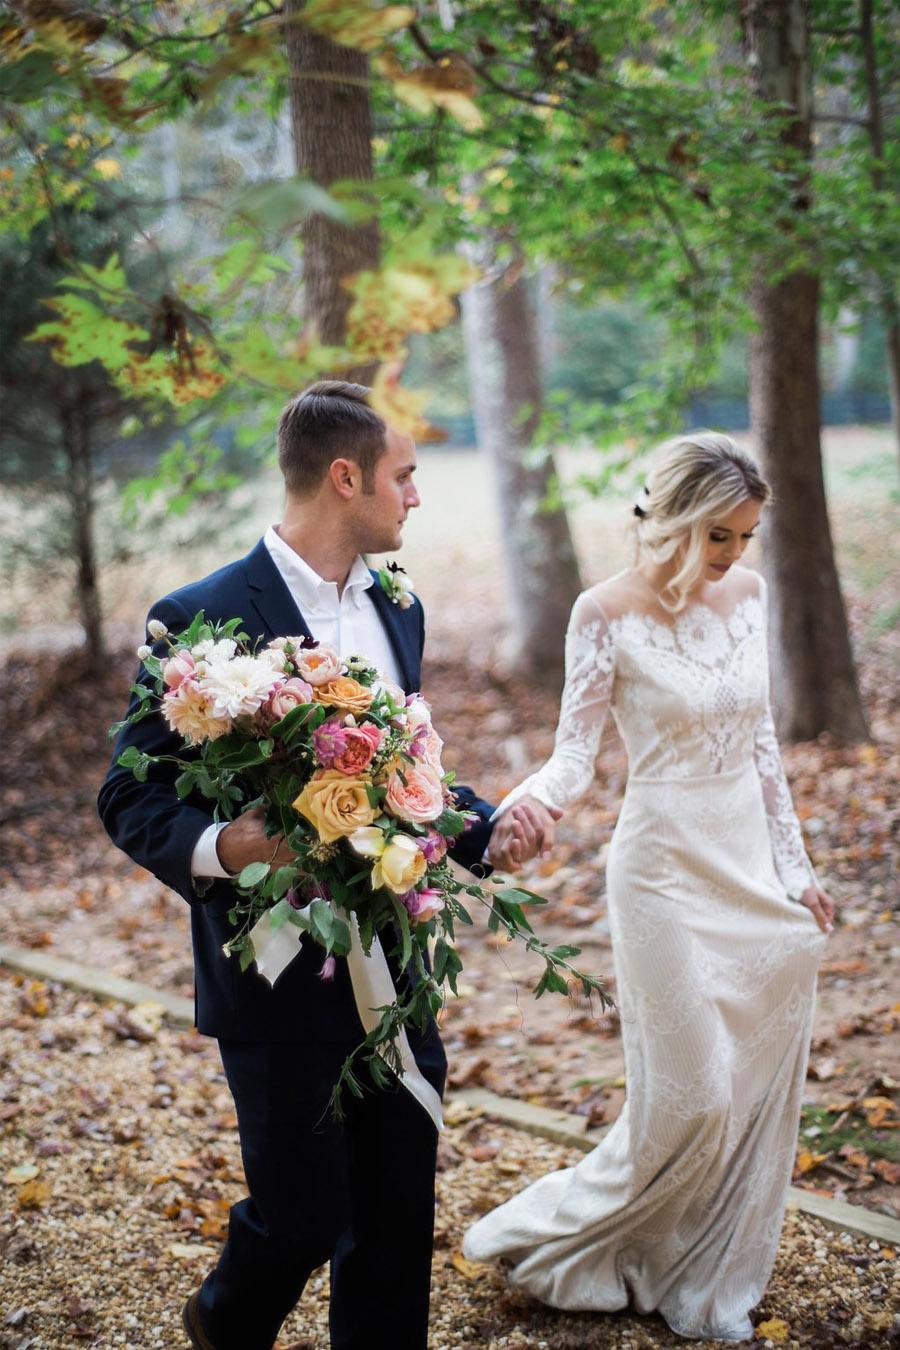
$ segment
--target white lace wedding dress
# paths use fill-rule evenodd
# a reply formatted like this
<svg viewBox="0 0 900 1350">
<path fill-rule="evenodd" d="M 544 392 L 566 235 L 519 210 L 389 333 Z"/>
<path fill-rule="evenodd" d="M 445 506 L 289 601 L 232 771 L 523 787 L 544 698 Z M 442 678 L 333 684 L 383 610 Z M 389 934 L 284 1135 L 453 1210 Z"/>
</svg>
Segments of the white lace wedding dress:
<svg viewBox="0 0 900 1350">
<path fill-rule="evenodd" d="M 764 598 L 761 577 L 734 567 L 708 604 L 692 603 L 674 619 L 661 608 L 643 577 L 629 571 L 580 596 L 573 610 L 566 643 L 566 681 L 553 757 L 501 803 L 500 811 L 526 792 L 564 809 L 589 787 L 606 711 L 610 708 L 628 751 L 629 781 L 607 862 L 608 905 L 626 1064 L 627 1103 L 606 1137 L 576 1167 L 551 1173 L 478 1221 L 465 1237 L 469 1259 L 511 1261 L 511 1282 L 558 1309 L 659 1311 L 682 1336 L 739 1340 L 754 1335 L 748 1312 L 760 1300 L 774 1262 L 795 1150 L 822 936 L 810 911 L 795 901 L 814 879 L 784 776 L 769 709 Z"/>
</svg>

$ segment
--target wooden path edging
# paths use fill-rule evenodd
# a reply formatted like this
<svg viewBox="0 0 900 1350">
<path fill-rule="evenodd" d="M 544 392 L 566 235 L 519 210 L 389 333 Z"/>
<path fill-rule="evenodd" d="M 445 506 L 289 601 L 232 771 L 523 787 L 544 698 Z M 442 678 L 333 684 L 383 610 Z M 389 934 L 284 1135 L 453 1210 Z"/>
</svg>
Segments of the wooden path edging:
<svg viewBox="0 0 900 1350">
<path fill-rule="evenodd" d="M 54 981 L 98 997 L 136 1006 L 150 1003 L 162 1008 L 167 1019 L 173 1026 L 190 1027 L 194 1026 L 194 1004 L 190 999 L 49 953 L 0 942 L 0 964 L 40 979 Z M 495 1094 L 483 1088 L 466 1088 L 448 1094 L 446 1108 L 448 1122 L 467 1113 L 484 1115 L 516 1129 L 589 1152 L 609 1129 L 588 1130 L 586 1118 Z M 900 1220 L 851 1204 L 791 1186 L 787 1206 L 819 1219 L 829 1229 L 900 1247 Z"/>
</svg>

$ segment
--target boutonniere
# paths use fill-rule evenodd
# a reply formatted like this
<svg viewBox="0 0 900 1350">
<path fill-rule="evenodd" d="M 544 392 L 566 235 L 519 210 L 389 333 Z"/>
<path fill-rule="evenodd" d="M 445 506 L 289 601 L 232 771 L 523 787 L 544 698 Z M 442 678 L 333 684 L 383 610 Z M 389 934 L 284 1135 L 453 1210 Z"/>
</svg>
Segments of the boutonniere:
<svg viewBox="0 0 900 1350">
<path fill-rule="evenodd" d="M 391 562 L 379 569 L 378 578 L 382 589 L 389 600 L 403 609 L 409 608 L 413 602 L 413 584 L 406 571 L 395 562 Z"/>
</svg>

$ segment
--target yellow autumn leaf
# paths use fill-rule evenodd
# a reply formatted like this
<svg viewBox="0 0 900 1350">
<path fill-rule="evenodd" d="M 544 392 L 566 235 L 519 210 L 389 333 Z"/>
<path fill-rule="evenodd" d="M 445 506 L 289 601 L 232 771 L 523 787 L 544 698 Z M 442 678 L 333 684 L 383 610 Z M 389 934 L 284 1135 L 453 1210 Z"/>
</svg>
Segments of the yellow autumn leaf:
<svg viewBox="0 0 900 1350">
<path fill-rule="evenodd" d="M 19 1209 L 29 1209 L 38 1208 L 50 1199 L 52 1191 L 49 1183 L 37 1177 L 26 1182 L 18 1188 L 16 1195 L 16 1204 Z"/>
<path fill-rule="evenodd" d="M 775 1317 L 756 1325 L 755 1334 L 758 1339 L 769 1340 L 777 1344 L 782 1344 L 787 1341 L 790 1330 L 789 1326 L 783 1319 Z"/>
<path fill-rule="evenodd" d="M 808 1150 L 802 1150 L 797 1154 L 796 1165 L 797 1170 L 804 1174 L 815 1169 L 818 1165 L 828 1157 L 828 1153 L 815 1153 Z"/>
<path fill-rule="evenodd" d="M 421 442 L 438 442 L 446 439 L 447 433 L 435 426 L 425 417 L 423 409 L 428 395 L 404 388 L 399 383 L 400 366 L 396 363 L 380 366 L 373 382 L 368 400 L 373 409 L 395 429 Z"/>
<path fill-rule="evenodd" d="M 96 160 L 94 166 L 99 174 L 104 180 L 108 180 L 121 177 L 122 171 L 119 161 L 111 157 L 104 157 Z"/>
<path fill-rule="evenodd" d="M 473 71 L 464 58 L 456 54 L 441 58 L 438 62 L 404 71 L 396 57 L 389 53 L 379 58 L 375 64 L 380 73 L 390 80 L 398 97 L 417 112 L 427 115 L 436 108 L 444 109 L 467 130 L 480 130 L 484 125 L 484 118 L 473 101 L 477 86 Z"/>
<path fill-rule="evenodd" d="M 484 1264 L 468 1260 L 461 1252 L 457 1251 L 452 1254 L 452 1265 L 466 1280 L 474 1281 L 480 1278 L 489 1267 Z"/>
<path fill-rule="evenodd" d="M 863 1104 L 866 1114 L 867 1123 L 874 1128 L 897 1128 L 900 1124 L 900 1119 L 891 1119 L 897 1116 L 897 1106 L 891 1099 L 883 1096 L 872 1096 L 864 1099 Z"/>
<path fill-rule="evenodd" d="M 405 5 L 388 5 L 377 8 L 371 5 L 368 0 L 309 0 L 298 17 L 303 24 L 329 37 L 338 44 L 364 51 L 372 51 L 381 45 L 390 34 L 414 22 L 417 16 L 416 8 Z"/>
</svg>

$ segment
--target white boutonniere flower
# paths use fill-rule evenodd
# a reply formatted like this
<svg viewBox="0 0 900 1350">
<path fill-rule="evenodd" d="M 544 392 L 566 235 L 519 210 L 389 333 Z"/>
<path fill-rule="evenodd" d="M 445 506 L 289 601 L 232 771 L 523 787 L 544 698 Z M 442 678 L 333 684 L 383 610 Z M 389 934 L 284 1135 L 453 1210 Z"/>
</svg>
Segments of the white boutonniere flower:
<svg viewBox="0 0 900 1350">
<path fill-rule="evenodd" d="M 378 574 L 379 582 L 385 594 L 392 603 L 398 604 L 401 609 L 408 609 L 413 604 L 413 583 L 404 569 L 393 561 L 380 569 Z"/>
</svg>

